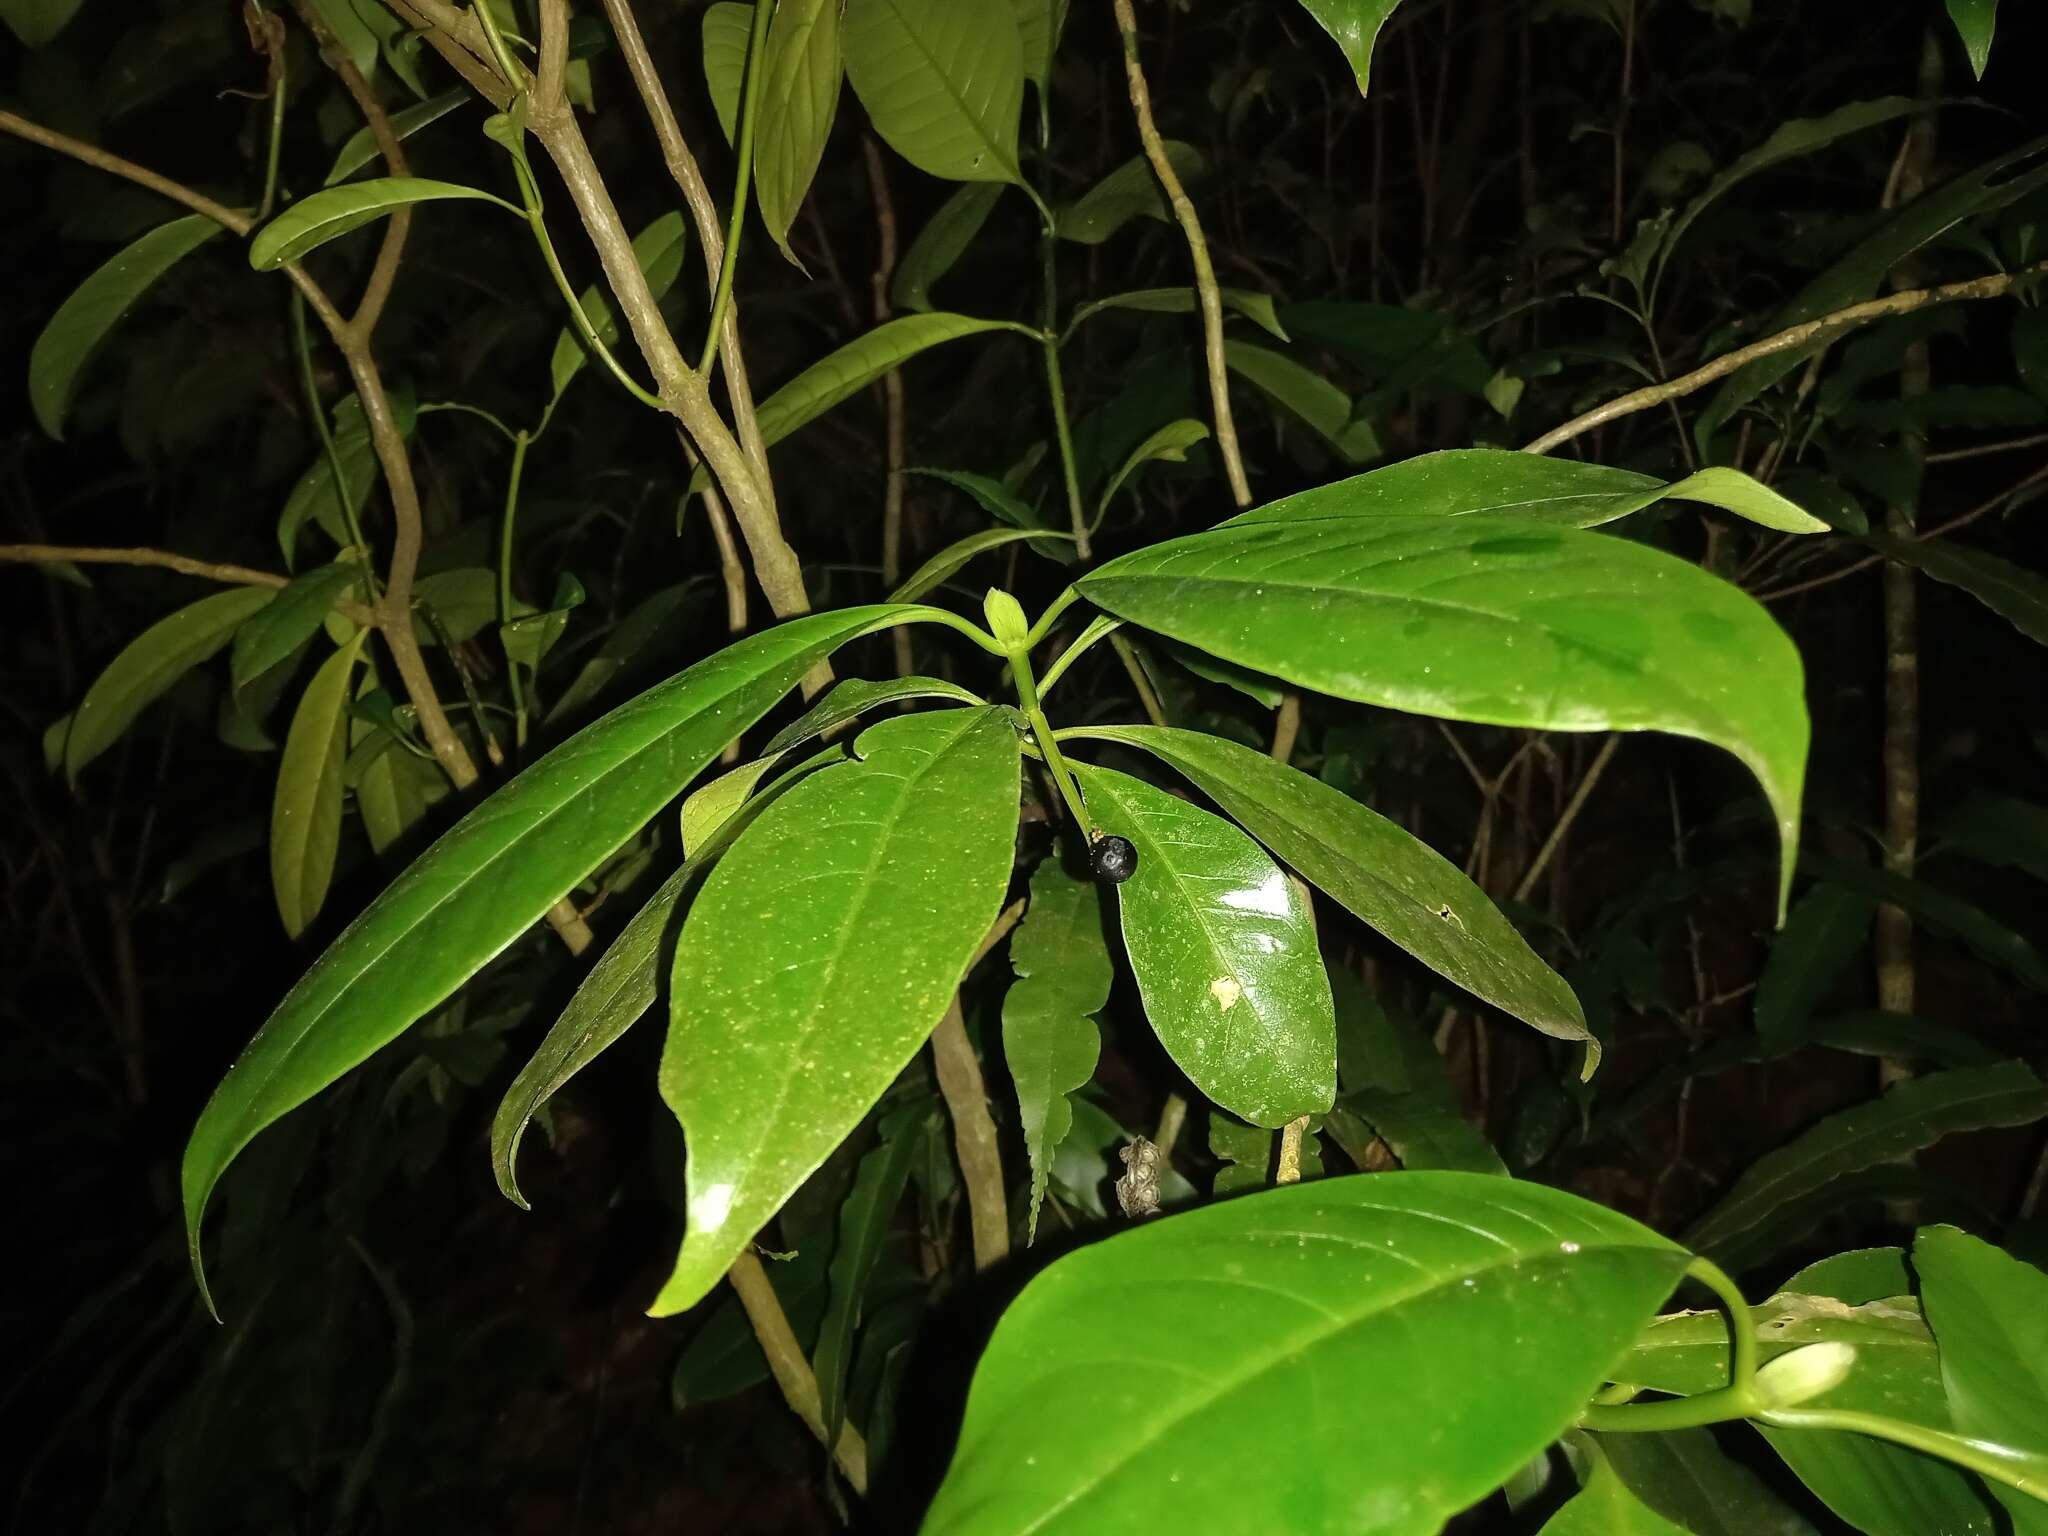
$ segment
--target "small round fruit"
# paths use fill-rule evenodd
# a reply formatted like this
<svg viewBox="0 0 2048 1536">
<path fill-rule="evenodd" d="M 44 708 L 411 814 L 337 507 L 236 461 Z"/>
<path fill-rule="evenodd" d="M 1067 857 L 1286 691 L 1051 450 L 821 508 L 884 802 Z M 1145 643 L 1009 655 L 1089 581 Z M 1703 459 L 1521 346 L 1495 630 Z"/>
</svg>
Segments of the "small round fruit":
<svg viewBox="0 0 2048 1536">
<path fill-rule="evenodd" d="M 1121 884 L 1130 878 L 1136 870 L 1138 859 L 1137 851 L 1131 841 L 1119 836 L 1110 835 L 1099 838 L 1092 847 L 1090 857 L 1092 872 L 1097 880 L 1109 884 Z"/>
</svg>

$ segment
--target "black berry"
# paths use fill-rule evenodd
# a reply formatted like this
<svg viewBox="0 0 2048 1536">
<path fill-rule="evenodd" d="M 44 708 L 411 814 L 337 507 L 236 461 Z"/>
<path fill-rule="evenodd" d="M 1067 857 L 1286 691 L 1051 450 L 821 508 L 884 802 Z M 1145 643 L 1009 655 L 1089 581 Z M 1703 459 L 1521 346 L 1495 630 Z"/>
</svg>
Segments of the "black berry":
<svg viewBox="0 0 2048 1536">
<path fill-rule="evenodd" d="M 1137 851 L 1130 841 L 1117 835 L 1100 837 L 1093 845 L 1090 856 L 1091 868 L 1096 880 L 1109 884 L 1120 884 L 1129 879 L 1136 870 L 1138 859 Z"/>
</svg>

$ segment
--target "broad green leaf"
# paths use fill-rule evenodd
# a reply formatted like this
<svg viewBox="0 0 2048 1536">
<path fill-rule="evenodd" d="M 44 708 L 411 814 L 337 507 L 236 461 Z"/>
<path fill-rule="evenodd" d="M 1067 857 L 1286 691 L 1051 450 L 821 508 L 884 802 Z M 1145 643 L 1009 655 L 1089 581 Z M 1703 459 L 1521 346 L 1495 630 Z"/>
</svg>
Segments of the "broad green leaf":
<svg viewBox="0 0 2048 1536">
<path fill-rule="evenodd" d="M 353 0 L 312 0 L 313 5 L 327 25 L 339 46 L 355 69 L 367 80 L 374 73 L 378 55 L 377 35 L 369 26 Z"/>
<path fill-rule="evenodd" d="M 1161 313 L 1192 313 L 1198 309 L 1197 296 L 1193 288 L 1169 287 L 1140 290 L 1117 294 L 1081 305 L 1075 310 L 1068 323 L 1067 335 L 1089 318 L 1113 309 Z M 1291 339 L 1279 320 L 1272 296 L 1258 291 L 1224 287 L 1217 291 L 1223 307 L 1244 315 L 1282 343 Z"/>
<path fill-rule="evenodd" d="M 969 706 L 980 706 L 986 701 L 953 683 L 919 675 L 881 681 L 870 681 L 852 678 L 840 680 L 803 715 L 778 732 L 763 750 L 773 756 L 807 740 L 830 733 L 839 726 L 876 708 L 912 699 L 937 698 Z"/>
<path fill-rule="evenodd" d="M 920 1150 L 931 1123 L 931 1113 L 920 1108 L 884 1125 L 882 1142 L 862 1157 L 851 1189 L 838 1214 L 837 1235 L 829 1270 L 829 1300 L 812 1361 L 819 1389 L 821 1417 L 834 1437 L 846 1411 L 845 1390 L 854 1342 L 874 1269 L 908 1179 L 914 1152 Z"/>
<path fill-rule="evenodd" d="M 898 308 L 918 312 L 931 312 L 930 288 L 953 268 L 974 240 L 1001 197 L 1004 182 L 975 182 L 960 186 L 932 216 L 899 261 L 891 283 L 890 300 Z"/>
<path fill-rule="evenodd" d="M 1056 1153 L 1074 1126 L 1073 1108 L 1068 1096 L 1092 1078 L 1100 1051 L 1100 1032 L 1093 1016 L 1107 1004 L 1115 970 L 1106 943 L 1100 888 L 1092 881 L 1068 874 L 1057 858 L 1047 858 L 1032 874 L 1029 908 L 1010 941 L 1010 960 L 1017 979 L 1004 998 L 1002 1009 L 1002 1052 L 1018 1098 L 1019 1124 L 1031 1170 L 1026 1242 L 1034 1242 L 1040 1211 Z"/>
<path fill-rule="evenodd" d="M 1479 1128 L 1465 1118 L 1446 1061 L 1427 1032 L 1415 1020 L 1390 1014 L 1349 971 L 1341 968 L 1331 976 L 1336 1007 L 1338 1064 L 1342 1095 L 1325 1122 L 1330 1134 L 1362 1168 L 1367 1145 L 1375 1136 L 1384 1141 L 1405 1169 L 1448 1170 L 1500 1175 L 1508 1172 L 1499 1154 Z"/>
<path fill-rule="evenodd" d="M 1828 526 L 1751 477 L 1729 468 L 1710 468 L 1669 484 L 1638 473 L 1596 464 L 1495 449 L 1452 449 L 1427 454 L 1275 501 L 1229 520 L 1238 524 L 1399 515 L 1506 515 L 1581 529 L 1615 521 L 1669 498 L 1711 504 L 1781 532 L 1828 532 Z"/>
<path fill-rule="evenodd" d="M 1652 1524 L 1608 1527 L 1618 1532 L 1679 1533 L 1683 1536 L 1817 1536 L 1812 1525 L 1774 1495 L 1752 1470 L 1728 1456 L 1707 1429 L 1685 1429 L 1651 1434 L 1624 1434 L 1595 1437 L 1625 1495 Z M 1582 1528 L 1588 1532 L 1604 1529 L 1597 1525 Z"/>
<path fill-rule="evenodd" d="M 351 753 L 346 775 L 373 851 L 381 856 L 403 841 L 431 807 L 446 797 L 451 786 L 437 764 L 400 745 L 387 728 L 358 717 L 351 726 Z M 375 673 L 366 674 L 358 700 L 376 691 Z"/>
<path fill-rule="evenodd" d="M 786 258 L 800 267 L 788 244 L 787 233 L 815 176 L 837 110 L 841 80 L 841 0 L 780 0 L 769 26 L 760 75 L 761 102 L 753 175 L 762 221 Z"/>
<path fill-rule="evenodd" d="M 191 215 L 166 223 L 138 238 L 99 267 L 74 290 L 45 325 L 30 351 L 28 376 L 29 397 L 38 423 L 49 436 L 61 440 L 67 415 L 85 369 L 125 314 L 178 262 L 220 231 L 221 226 L 201 215 Z"/>
<path fill-rule="evenodd" d="M 1167 641 L 1155 641 L 1157 649 L 1195 677 L 1233 689 L 1268 710 L 1279 708 L 1288 692 L 1283 686 L 1260 674 L 1222 662 L 1194 649 Z"/>
<path fill-rule="evenodd" d="M 1069 0 L 1010 0 L 1018 23 L 1024 75 L 1038 89 L 1042 101 L 1049 85 L 1053 61 L 1067 15 Z"/>
<path fill-rule="evenodd" d="M 905 159 L 927 173 L 947 180 L 1022 182 L 1016 151 L 1025 71 L 1020 34 L 1011 0 L 859 0 L 844 17 L 845 70 L 880 136 Z"/>
<path fill-rule="evenodd" d="M 1754 1020 L 1758 1036 L 1777 1049 L 1788 1049 L 1799 1043 L 1811 1014 L 1845 967 L 1865 951 L 1877 904 L 1870 894 L 1824 883 L 1816 886 L 1792 909 L 1781 932 L 1776 936 L 1755 993 Z"/>
<path fill-rule="evenodd" d="M 638 603 L 606 637 L 599 648 L 549 710 L 546 719 L 551 724 L 580 711 L 609 688 L 631 678 L 650 674 L 672 651 L 690 615 L 686 603 L 695 582 L 684 582 L 660 589 Z"/>
<path fill-rule="evenodd" d="M 805 617 L 747 638 L 620 707 L 551 752 L 473 810 L 413 863 L 344 931 L 282 1001 L 210 1098 L 186 1147 L 182 1176 L 188 1243 L 203 1288 L 198 1235 L 208 1198 L 227 1166 L 259 1131 L 342 1076 L 447 998 L 654 816 L 728 741 L 762 715 L 837 645 L 902 618 L 904 610 L 873 606 Z"/>
<path fill-rule="evenodd" d="M 1121 929 L 1149 1022 L 1175 1062 L 1211 1100 L 1246 1121 L 1269 1128 L 1330 1108 L 1336 1090 L 1333 1004 L 1306 895 L 1247 835 L 1214 815 L 1127 774 L 1076 764 L 1088 810 L 1104 831 L 1130 839 L 1138 853 L 1137 870 L 1116 889 Z"/>
<path fill-rule="evenodd" d="M 888 600 L 894 602 L 917 601 L 948 580 L 978 555 L 1022 540 L 1073 539 L 1075 535 L 1044 532 L 1021 528 L 985 529 L 965 537 L 935 554 L 901 583 Z"/>
<path fill-rule="evenodd" d="M 1816 878 L 1878 897 L 1904 909 L 1919 925 L 1962 942 L 1982 958 L 2005 969 L 2037 991 L 2048 992 L 2048 959 L 2034 943 L 1971 902 L 1921 881 L 1878 868 L 1816 854 L 1802 855 L 1799 867 Z"/>
<path fill-rule="evenodd" d="M 1981 80 L 1987 64 L 1994 37 L 1998 0 L 1946 0 L 1947 11 L 1963 44 L 1975 78 Z"/>
<path fill-rule="evenodd" d="M 484 566 L 465 566 L 439 571 L 419 579 L 415 586 L 415 607 L 431 611 L 432 623 L 423 615 L 415 615 L 415 635 L 422 645 L 439 645 L 444 632 L 448 643 L 459 645 L 477 637 L 497 621 L 499 609 L 497 572 Z M 534 610 L 516 600 L 512 612 L 522 616 Z"/>
<path fill-rule="evenodd" d="M 571 574 L 564 572 L 557 577 L 556 589 L 547 609 L 524 614 L 498 626 L 501 646 L 509 662 L 535 673 L 565 632 L 569 614 L 584 602 L 586 595 L 581 583 Z"/>
<path fill-rule="evenodd" d="M 349 702 L 354 674 L 368 631 L 360 631 L 345 645 L 335 651 L 315 673 L 294 713 L 280 762 L 273 801 L 269 843 L 272 882 L 280 917 L 289 936 L 298 939 L 318 916 L 330 884 L 340 841 Z"/>
<path fill-rule="evenodd" d="M 1755 600 L 1688 562 L 1622 539 L 1515 518 L 1392 516 L 1233 524 L 1135 551 L 1080 578 L 1081 595 L 1110 613 L 1243 666 L 1336 696 L 1435 717 L 1550 730 L 1655 729 L 1710 742 L 1734 753 L 1758 776 L 1776 814 L 1784 852 L 1780 905 L 1789 889 L 1809 732 L 1800 659 L 1790 640 Z"/>
<path fill-rule="evenodd" d="M 240 587 L 210 595 L 158 621 L 126 646 L 94 681 L 72 716 L 63 743 L 63 764 L 67 777 L 75 783 L 81 770 L 118 740 L 144 708 L 159 698 L 191 670 L 225 647 L 237 629 L 276 597 L 274 588 Z"/>
<path fill-rule="evenodd" d="M 1061 238 L 1088 245 L 1103 243 L 1138 216 L 1164 222 L 1173 217 L 1148 160 L 1141 154 L 1123 162 L 1077 199 L 1056 211 L 1055 232 Z M 1206 175 L 1207 162 L 1199 150 L 1185 141 L 1165 139 L 1163 151 L 1176 176 L 1185 184 Z"/>
<path fill-rule="evenodd" d="M 680 831 L 685 857 L 694 860 L 751 796 L 762 780 L 776 765 L 779 754 L 771 754 L 736 767 L 693 790 L 684 800 L 680 814 Z"/>
<path fill-rule="evenodd" d="M 1912 566 L 1932 578 L 1970 593 L 2033 641 L 2048 646 L 2048 578 L 1995 555 L 1948 541 L 1932 539 L 1906 539 L 1873 534 L 1868 541 L 1892 560 Z"/>
<path fill-rule="evenodd" d="M 1865 1010 L 1804 1021 L 1787 1043 L 1792 1047 L 1811 1044 L 1873 1057 L 1894 1057 L 1927 1061 L 1942 1066 L 1983 1066 L 2002 1059 L 2000 1055 L 1955 1027 L 1914 1016 L 1879 1010 Z"/>
<path fill-rule="evenodd" d="M 923 1526 L 924 1536 L 998 1536 L 1167 1530 L 1425 1536 L 1499 1486 L 1564 1430 L 1678 1278 L 1689 1257 L 1673 1244 L 1623 1217 L 1549 1187 L 1458 1173 L 1400 1173 L 1327 1179 L 1277 1188 L 1143 1223 L 1061 1259 L 1033 1280 L 1003 1316 L 976 1371 L 955 1457 Z M 1371 1401 L 1371 1433 L 1361 1433 L 1353 1405 Z"/>
<path fill-rule="evenodd" d="M 1230 369 L 1301 421 L 1345 462 L 1356 464 L 1380 455 L 1380 444 L 1370 421 L 1353 419 L 1351 398 L 1323 377 L 1281 353 L 1233 339 L 1225 343 L 1225 358 Z"/>
<path fill-rule="evenodd" d="M 634 255 L 654 297 L 659 300 L 669 292 L 680 273 L 687 246 L 687 230 L 681 211 L 671 211 L 650 222 L 633 241 Z M 550 362 L 550 379 L 553 396 L 558 398 L 591 358 L 575 325 L 565 325 L 557 336 Z M 602 284 L 591 284 L 579 298 L 579 305 L 598 339 L 608 349 L 614 347 L 619 335 L 618 318 Z"/>
<path fill-rule="evenodd" d="M 83 0 L 0 0 L 0 18 L 26 48 L 41 49 L 54 40 L 75 14 Z"/>
<path fill-rule="evenodd" d="M 1801 1203 L 1822 1196 L 1835 1179 L 1902 1158 L 1960 1131 L 2027 1124 L 2048 1113 L 2048 1092 L 2023 1063 L 2012 1061 L 1986 1067 L 1948 1070 L 1901 1082 L 1876 1100 L 1827 1117 L 1783 1147 L 1754 1162 L 1716 1206 L 1687 1232 L 1687 1245 L 1736 1270 L 1767 1255 L 1755 1252 L 1757 1232 L 1773 1217 L 1781 1221 Z"/>
<path fill-rule="evenodd" d="M 1581 1489 L 1541 1526 L 1540 1536 L 1700 1536 L 1684 1527 L 1672 1524 L 1643 1502 L 1616 1473 L 1602 1450 L 1606 1442 L 1586 1435 L 1566 1441 L 1576 1449 L 1574 1460 L 1586 1464 Z M 1662 1440 L 1670 1437 L 1658 1435 L 1635 1438 Z"/>
<path fill-rule="evenodd" d="M 1337 42 L 1351 68 L 1362 96 L 1368 92 L 1373 43 L 1399 0 L 1302 0 L 1303 9 Z"/>
<path fill-rule="evenodd" d="M 333 606 L 353 589 L 361 574 L 358 566 L 338 561 L 305 573 L 276 594 L 273 600 L 237 630 L 232 646 L 230 672 L 233 685 L 238 691 L 261 674 L 287 659 L 318 632 Z"/>
<path fill-rule="evenodd" d="M 468 88 L 463 86 L 390 114 L 390 127 L 401 142 L 476 97 Z M 379 156 L 374 136 L 366 126 L 356 131 L 344 144 L 323 183 L 326 187 L 340 184 Z"/>
<path fill-rule="evenodd" d="M 1210 437 L 1208 425 L 1196 419 L 1182 418 L 1168 423 L 1152 433 L 1133 450 L 1108 479 L 1098 501 L 1097 524 L 1105 517 L 1110 503 L 1129 477 L 1144 464 L 1156 460 L 1185 463 L 1188 449 Z"/>
<path fill-rule="evenodd" d="M 1015 527 L 1033 530 L 1040 535 L 1030 543 L 1034 553 L 1059 563 L 1072 563 L 1076 556 L 1063 534 L 1049 527 L 1046 518 L 1005 484 L 990 477 L 969 472 L 912 466 L 905 472 L 939 480 L 964 492 L 992 516 Z"/>
<path fill-rule="evenodd" d="M 1433 970 L 1554 1038 L 1586 1043 L 1588 1072 L 1598 1061 L 1598 1045 L 1588 1033 L 1582 1009 L 1568 985 L 1540 959 L 1497 907 L 1458 869 L 1405 830 L 1319 780 L 1251 748 L 1203 733 L 1155 727 L 1091 727 L 1071 734 L 1116 742 L 1152 753 L 1186 777 L 1281 859 L 1364 921 Z"/>
<path fill-rule="evenodd" d="M 705 10 L 701 26 L 701 54 L 707 86 L 721 130 L 729 146 L 736 142 L 743 84 L 751 38 L 753 4 L 719 0 Z"/>
<path fill-rule="evenodd" d="M 524 218 L 521 209 L 493 194 L 474 187 L 414 177 L 385 177 L 327 187 L 291 205 L 256 232 L 249 246 L 249 263 L 255 270 L 273 270 L 297 260 L 325 244 L 403 208 L 424 202 L 444 200 L 472 200 L 488 202 Z"/>
<path fill-rule="evenodd" d="M 658 1317 L 685 1310 L 706 1295 L 765 1222 L 871 1108 L 936 1025 L 999 907 L 1014 855 L 1021 749 L 1007 712 L 993 707 L 912 715 L 873 725 L 855 743 L 859 760 L 811 775 L 762 813 L 712 875 L 685 922 L 674 960 L 670 1030 L 660 1072 L 661 1093 L 684 1127 L 687 1146 L 688 1225 L 674 1271 L 650 1309 Z"/>
</svg>

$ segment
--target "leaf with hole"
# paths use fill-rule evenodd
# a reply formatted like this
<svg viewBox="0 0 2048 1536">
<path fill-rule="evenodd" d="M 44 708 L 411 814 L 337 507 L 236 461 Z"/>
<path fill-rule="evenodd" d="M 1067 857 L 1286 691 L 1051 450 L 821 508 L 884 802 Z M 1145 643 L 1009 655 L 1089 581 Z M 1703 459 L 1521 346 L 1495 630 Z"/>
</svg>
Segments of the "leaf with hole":
<svg viewBox="0 0 2048 1536">
<path fill-rule="evenodd" d="M 249 246 L 249 263 L 256 271 L 273 270 L 296 261 L 325 244 L 395 212 L 421 203 L 448 200 L 470 200 L 487 202 L 523 218 L 523 210 L 501 198 L 477 188 L 423 178 L 385 177 L 327 187 L 286 208 L 256 232 Z"/>
<path fill-rule="evenodd" d="M 361 631 L 325 660 L 309 683 L 293 716 L 280 762 L 273 800 L 269 842 L 272 885 L 281 919 L 289 937 L 299 938 L 318 916 L 330 884 L 339 847 L 342 817 L 348 705 L 354 674 L 368 631 Z"/>
<path fill-rule="evenodd" d="M 1025 74 L 1021 35 L 1011 0 L 858 0 L 845 15 L 843 43 L 846 73 L 879 135 L 906 160 L 931 175 L 953 181 L 1023 182 L 1016 153 Z"/>
</svg>

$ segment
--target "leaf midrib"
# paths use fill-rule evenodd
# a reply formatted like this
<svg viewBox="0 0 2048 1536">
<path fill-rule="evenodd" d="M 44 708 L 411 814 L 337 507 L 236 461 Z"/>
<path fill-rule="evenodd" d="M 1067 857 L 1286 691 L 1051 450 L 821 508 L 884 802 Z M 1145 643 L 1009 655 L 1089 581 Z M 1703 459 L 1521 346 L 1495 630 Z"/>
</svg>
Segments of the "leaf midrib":
<svg viewBox="0 0 2048 1536">
<path fill-rule="evenodd" d="M 975 130 L 975 134 L 1001 168 L 1009 172 L 1012 180 L 1016 180 L 1020 173 L 1013 156 L 1004 154 L 1001 144 L 991 137 L 983 118 L 971 108 L 935 55 L 926 45 L 920 31 L 904 15 L 898 0 L 883 0 L 900 31 L 938 79 L 942 89 Z"/>
</svg>

